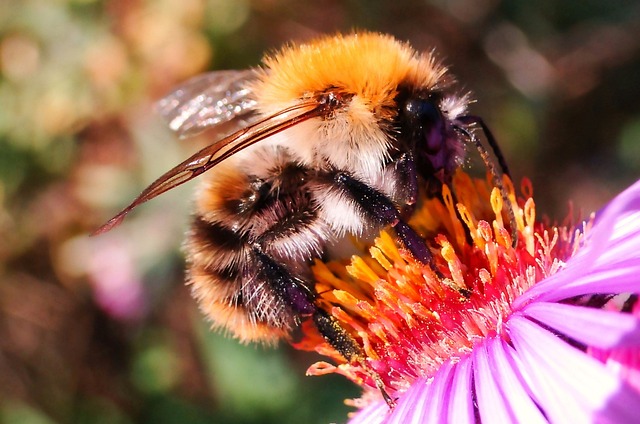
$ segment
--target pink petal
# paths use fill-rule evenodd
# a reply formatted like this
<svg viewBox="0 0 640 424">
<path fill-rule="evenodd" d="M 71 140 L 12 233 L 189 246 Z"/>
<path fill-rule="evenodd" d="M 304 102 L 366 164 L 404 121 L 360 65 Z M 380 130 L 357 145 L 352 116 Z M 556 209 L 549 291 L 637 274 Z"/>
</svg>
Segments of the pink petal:
<svg viewBox="0 0 640 424">
<path fill-rule="evenodd" d="M 515 421 L 511 408 L 493 376 L 493 371 L 488 356 L 486 345 L 484 343 L 475 347 L 473 351 L 474 379 L 476 396 L 480 415 L 482 422 L 495 423 L 510 423 Z"/>
<path fill-rule="evenodd" d="M 542 408 L 552 422 L 591 422 L 603 420 L 619 423 L 637 423 L 640 409 L 640 394 L 604 367 L 600 362 L 572 347 L 545 329 L 521 316 L 513 315 L 507 324 L 514 346 L 531 389 Z"/>
<path fill-rule="evenodd" d="M 451 389 L 451 383 L 454 367 L 450 362 L 444 363 L 430 382 L 422 378 L 415 381 L 412 385 L 401 397 L 386 423 L 387 424 L 424 423 L 440 423 L 445 421 L 447 414 L 449 393 Z"/>
<path fill-rule="evenodd" d="M 519 308 L 536 298 L 547 301 L 564 299 L 569 297 L 595 293 L 640 293 L 640 280 L 638 270 L 640 259 L 640 180 L 611 201 L 607 207 L 597 214 L 596 221 L 592 229 L 587 235 L 587 240 L 576 256 L 570 259 L 563 270 L 537 284 L 513 303 L 514 308 Z"/>
<path fill-rule="evenodd" d="M 571 261 L 567 264 L 567 268 L 562 270 L 537 284 L 513 302 L 512 307 L 519 310 L 526 304 L 534 300 L 539 301 L 558 301 L 577 296 L 604 293 L 640 293 L 640 257 L 631 259 L 623 263 L 619 263 L 617 268 L 602 270 L 594 270 L 582 272 L 577 274 L 569 269 Z"/>
<path fill-rule="evenodd" d="M 453 375 L 454 366 L 449 362 L 447 362 L 439 369 L 431 384 L 425 418 L 420 422 L 429 423 L 438 423 L 443 422 L 447 416 L 448 408 L 448 404 L 452 387 L 451 382 Z"/>
<path fill-rule="evenodd" d="M 449 393 L 448 408 L 448 418 L 447 422 L 464 424 L 469 423 L 475 423 L 475 418 L 472 394 L 472 370 L 470 357 L 464 357 L 455 366 L 453 373 L 451 384 L 451 389 Z"/>
<path fill-rule="evenodd" d="M 406 392 L 401 396 L 391 414 L 385 424 L 401 424 L 413 422 L 421 422 L 422 418 L 426 415 L 430 389 L 430 385 L 424 377 L 416 380 Z"/>
<path fill-rule="evenodd" d="M 384 401 L 380 401 L 371 404 L 354 414 L 354 416 L 349 420 L 348 424 L 382 424 L 385 420 L 389 414 L 389 407 Z"/>
<path fill-rule="evenodd" d="M 593 357 L 605 364 L 606 367 L 618 375 L 638 391 L 640 391 L 640 350 L 636 348 L 616 349 L 610 351 L 606 351 L 594 348 L 590 348 L 586 351 Z"/>
<path fill-rule="evenodd" d="M 514 416 L 514 422 L 533 424 L 542 424 L 548 422 L 534 401 L 530 392 L 528 391 L 524 380 L 518 371 L 518 362 L 513 358 L 514 350 L 501 339 L 491 339 L 488 345 L 488 355 L 491 367 L 494 371 L 493 377 L 506 400 Z"/>
<path fill-rule="evenodd" d="M 556 377 L 553 369 L 547 366 L 546 362 L 540 358 L 537 351 L 540 347 L 540 339 L 532 336 L 528 331 L 521 332 L 515 327 L 509 331 L 515 346 L 514 359 L 520 364 L 519 371 L 528 385 L 528 389 L 550 421 L 554 423 L 588 423 L 594 420 L 590 412 L 583 408 Z M 557 352 L 545 348 L 546 354 L 556 356 Z"/>
<path fill-rule="evenodd" d="M 637 235 L 640 230 L 637 214 L 640 209 L 640 181 L 638 181 L 620 194 L 615 198 L 601 211 L 596 216 L 596 222 L 590 236 L 590 243 L 592 247 L 590 255 L 594 260 L 596 264 L 599 257 L 605 257 L 606 253 L 617 240 L 627 239 L 631 236 Z"/>
<path fill-rule="evenodd" d="M 525 307 L 522 311 L 524 315 L 528 316 L 586 345 L 606 349 L 617 347 L 640 346 L 640 318 L 630 314 L 565 304 L 538 302 L 533 302 Z"/>
</svg>

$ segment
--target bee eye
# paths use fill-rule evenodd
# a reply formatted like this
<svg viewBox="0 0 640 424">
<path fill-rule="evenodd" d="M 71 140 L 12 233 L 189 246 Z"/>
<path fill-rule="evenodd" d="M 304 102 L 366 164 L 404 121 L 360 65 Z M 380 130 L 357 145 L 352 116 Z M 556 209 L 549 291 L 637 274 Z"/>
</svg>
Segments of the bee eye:
<svg viewBox="0 0 640 424">
<path fill-rule="evenodd" d="M 413 98 L 408 100 L 405 105 L 404 111 L 409 121 L 418 124 L 427 125 L 430 123 L 435 123 L 441 119 L 441 114 L 437 106 L 432 100 L 428 99 Z"/>
<path fill-rule="evenodd" d="M 436 99 L 428 98 L 411 98 L 406 101 L 403 109 L 405 130 L 413 144 L 417 144 L 424 152 L 431 153 L 435 153 L 441 150 L 445 141 L 445 123 L 444 118 L 436 102 Z"/>
</svg>

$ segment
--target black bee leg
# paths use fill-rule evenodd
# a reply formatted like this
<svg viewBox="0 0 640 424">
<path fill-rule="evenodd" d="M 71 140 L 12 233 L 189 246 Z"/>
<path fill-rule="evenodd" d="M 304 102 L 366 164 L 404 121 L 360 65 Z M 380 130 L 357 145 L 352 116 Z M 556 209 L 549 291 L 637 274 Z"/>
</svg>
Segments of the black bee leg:
<svg viewBox="0 0 640 424">
<path fill-rule="evenodd" d="M 283 299 L 292 312 L 298 315 L 308 316 L 316 312 L 317 307 L 315 303 L 316 293 L 302 280 L 294 276 L 284 267 L 263 251 L 262 247 L 257 243 L 253 245 L 253 254 L 257 264 L 257 271 L 265 282 L 266 282 L 276 294 L 278 298 Z"/>
<path fill-rule="evenodd" d="M 403 218 L 412 214 L 414 204 L 417 199 L 418 193 L 418 175 L 415 161 L 411 153 L 403 153 L 395 163 L 395 170 L 401 184 L 401 189 L 405 189 L 405 194 L 408 206 L 402 209 L 402 214 Z M 472 238 L 469 230 L 465 225 L 465 232 L 467 241 L 472 244 Z M 451 193 L 454 205 L 458 204 L 456 192 L 452 191 Z M 444 203 L 441 189 L 437 192 L 436 196 Z M 455 212 L 459 220 L 463 222 L 460 212 L 455 207 Z M 440 187 L 443 183 L 438 180 Z"/>
<path fill-rule="evenodd" d="M 484 134 L 488 143 L 496 158 L 501 169 L 502 173 L 510 177 L 510 172 L 503 154 L 493 134 L 480 116 L 467 115 L 456 118 L 457 121 L 467 126 L 472 125 L 478 125 Z"/>
<path fill-rule="evenodd" d="M 365 357 L 360 346 L 356 342 L 342 327 L 332 316 L 322 309 L 317 308 L 313 314 L 312 318 L 317 328 L 323 336 L 331 345 L 335 349 L 349 362 L 360 362 Z"/>
<path fill-rule="evenodd" d="M 518 240 L 518 236 L 515 212 L 510 200 L 509 195 L 503 184 L 502 175 L 510 176 L 507 165 L 496 141 L 489 129 L 481 118 L 473 116 L 467 116 L 456 119 L 460 122 L 467 124 L 476 124 L 480 126 L 484 133 L 486 138 L 498 161 L 501 170 L 499 172 L 493 162 L 490 158 L 489 153 L 472 131 L 465 127 L 458 126 L 454 126 L 455 130 L 462 134 L 475 145 L 487 167 L 492 175 L 494 184 L 499 190 L 503 199 L 504 204 L 507 208 L 508 215 L 511 229 L 512 245 L 516 246 Z"/>
<path fill-rule="evenodd" d="M 401 218 L 399 213 L 392 201 L 386 196 L 377 190 L 356 179 L 346 172 L 337 172 L 334 176 L 334 182 L 351 196 L 373 221 L 383 225 L 391 225 L 395 230 L 405 246 L 419 262 L 430 265 L 433 270 L 436 271 L 432 255 L 424 240 L 405 222 Z"/>
<path fill-rule="evenodd" d="M 360 364 L 363 369 L 368 369 L 365 359 L 365 355 L 361 348 L 356 342 L 342 327 L 332 316 L 322 309 L 318 308 L 313 315 L 313 319 L 316 326 L 325 339 L 348 361 L 352 363 L 356 362 Z M 391 409 L 395 406 L 395 402 L 386 391 L 384 383 L 378 374 L 370 371 L 370 376 L 374 381 L 377 387 L 380 391 L 385 401 Z"/>
<path fill-rule="evenodd" d="M 356 342 L 340 325 L 332 316 L 322 309 L 318 308 L 313 315 L 313 319 L 316 326 L 325 339 L 348 361 L 352 363 L 357 362 L 364 370 L 368 369 L 365 359 L 365 355 L 361 348 Z M 377 373 L 370 371 L 370 376 L 374 381 L 377 387 L 380 391 L 385 401 L 391 409 L 395 406 L 395 402 L 386 391 L 384 383 L 381 378 Z"/>
<path fill-rule="evenodd" d="M 331 346 L 350 363 L 359 363 L 364 369 L 368 369 L 365 360 L 365 356 L 360 345 L 356 341 L 340 324 L 334 317 L 318 306 L 316 302 L 317 293 L 304 282 L 294 276 L 283 266 L 279 264 L 262 250 L 260 245 L 257 243 L 253 245 L 253 253 L 257 263 L 259 271 L 263 278 L 286 304 L 294 314 L 305 317 L 311 317 L 318 331 Z M 385 400 L 389 406 L 392 407 L 396 404 L 386 392 L 381 377 L 372 371 L 371 375 Z"/>
<path fill-rule="evenodd" d="M 351 362 L 363 356 L 360 346 L 356 342 L 340 325 L 335 319 L 317 305 L 316 301 L 317 295 L 311 286 L 293 275 L 285 268 L 264 252 L 260 246 L 256 244 L 253 248 L 253 252 L 257 261 L 258 268 L 263 278 L 280 298 L 284 300 L 293 313 L 299 316 L 306 316 L 312 318 L 316 326 L 325 339 L 347 360 Z"/>
<path fill-rule="evenodd" d="M 411 153 L 407 152 L 402 154 L 398 160 L 394 163 L 396 175 L 400 184 L 396 187 L 400 190 L 403 190 L 403 198 L 405 199 L 407 206 L 403 212 L 409 215 L 413 212 L 413 208 L 418 197 L 418 176 L 415 159 Z"/>
</svg>

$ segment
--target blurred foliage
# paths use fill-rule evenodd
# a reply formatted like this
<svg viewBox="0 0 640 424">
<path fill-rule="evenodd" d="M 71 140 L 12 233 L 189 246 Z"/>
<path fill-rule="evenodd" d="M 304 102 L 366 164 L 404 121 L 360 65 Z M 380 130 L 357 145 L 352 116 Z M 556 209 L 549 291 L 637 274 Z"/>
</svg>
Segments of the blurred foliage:
<svg viewBox="0 0 640 424">
<path fill-rule="evenodd" d="M 242 68 L 257 64 L 262 54 L 292 39 L 305 40 L 321 34 L 360 28 L 391 33 L 421 49 L 434 48 L 478 101 L 471 108 L 492 127 L 517 177 L 532 177 L 540 209 L 559 219 L 566 215 L 568 198 L 586 212 L 597 209 L 639 175 L 640 165 L 640 3 L 630 0 L 597 1 L 445 0 L 395 2 L 370 0 L 296 2 L 287 0 L 0 0 L 0 421 L 11 423 L 309 423 L 344 422 L 348 410 L 341 401 L 359 392 L 338 376 L 304 377 L 304 369 L 317 359 L 285 348 L 277 350 L 243 346 L 208 331 L 183 285 L 183 265 L 179 248 L 188 215 L 190 188 L 179 188 L 141 208 L 117 230 L 95 239 L 86 236 L 158 175 L 194 151 L 202 140 L 177 142 L 153 113 L 153 102 L 182 80 L 207 69 Z"/>
</svg>

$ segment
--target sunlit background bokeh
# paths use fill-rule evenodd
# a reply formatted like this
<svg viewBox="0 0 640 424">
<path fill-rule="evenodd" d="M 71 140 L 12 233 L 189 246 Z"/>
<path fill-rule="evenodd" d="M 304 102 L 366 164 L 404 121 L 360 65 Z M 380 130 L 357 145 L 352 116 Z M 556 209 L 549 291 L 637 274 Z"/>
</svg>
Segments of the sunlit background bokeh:
<svg viewBox="0 0 640 424">
<path fill-rule="evenodd" d="M 258 64 L 262 54 L 290 40 L 307 40 L 319 35 L 360 28 L 391 33 L 421 49 L 434 49 L 457 76 L 463 88 L 474 93 L 473 113 L 483 116 L 498 139 L 517 179 L 528 175 L 533 181 L 539 209 L 559 220 L 567 215 L 571 198 L 576 212 L 596 210 L 640 175 L 640 4 L 634 0 L 537 1 L 507 0 L 398 1 L 370 0 L 300 2 L 289 0 L 0 0 L 0 421 L 10 423 L 344 423 L 348 409 L 341 400 L 358 396 L 358 390 L 339 377 L 304 377 L 304 370 L 317 359 L 283 347 L 277 350 L 244 346 L 209 332 L 183 284 L 182 235 L 187 225 L 193 184 L 177 189 L 141 208 L 118 229 L 94 239 L 86 236 L 154 179 L 197 149 L 206 139 L 177 141 L 153 112 L 153 102 L 189 76 L 212 69 L 244 68 Z"/>
</svg>

